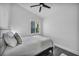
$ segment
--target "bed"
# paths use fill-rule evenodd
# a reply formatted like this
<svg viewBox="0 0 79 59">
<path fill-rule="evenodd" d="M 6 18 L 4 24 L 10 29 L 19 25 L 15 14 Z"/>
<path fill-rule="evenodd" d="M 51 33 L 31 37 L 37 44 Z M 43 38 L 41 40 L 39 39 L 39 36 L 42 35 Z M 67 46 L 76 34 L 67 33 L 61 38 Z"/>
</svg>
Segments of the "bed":
<svg viewBox="0 0 79 59">
<path fill-rule="evenodd" d="M 41 52 L 42 52 L 47 49 L 53 47 L 53 44 L 51 39 L 50 38 L 38 35 L 34 35 L 36 36 L 30 36 L 22 37 L 22 44 L 19 45 L 13 48 L 8 46 L 7 47 L 4 52 L 3 55 L 4 56 L 33 56 L 39 54 Z"/>
</svg>

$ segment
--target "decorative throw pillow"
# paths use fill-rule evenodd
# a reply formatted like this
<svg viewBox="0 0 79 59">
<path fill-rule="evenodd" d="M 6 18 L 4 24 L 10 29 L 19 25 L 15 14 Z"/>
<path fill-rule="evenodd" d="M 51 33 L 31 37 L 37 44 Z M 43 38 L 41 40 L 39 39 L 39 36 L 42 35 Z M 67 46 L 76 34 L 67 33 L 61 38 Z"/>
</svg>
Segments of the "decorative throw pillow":
<svg viewBox="0 0 79 59">
<path fill-rule="evenodd" d="M 8 37 L 13 37 L 15 35 L 10 31 L 6 33 L 10 36 Z"/>
<path fill-rule="evenodd" d="M 11 36 L 7 34 L 9 33 L 5 33 L 4 35 L 4 39 L 7 45 L 13 47 L 15 47 L 17 44 L 17 42 L 14 36 L 13 35 Z"/>
<path fill-rule="evenodd" d="M 18 33 L 15 33 L 14 36 L 16 39 L 18 44 L 22 44 L 22 40 L 20 36 L 19 37 Z"/>
</svg>

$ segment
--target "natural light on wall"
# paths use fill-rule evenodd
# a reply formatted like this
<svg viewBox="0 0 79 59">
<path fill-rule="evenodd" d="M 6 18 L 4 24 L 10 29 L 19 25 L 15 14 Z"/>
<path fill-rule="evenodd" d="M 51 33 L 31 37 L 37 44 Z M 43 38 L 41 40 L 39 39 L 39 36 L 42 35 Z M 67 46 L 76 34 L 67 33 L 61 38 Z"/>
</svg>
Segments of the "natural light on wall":
<svg viewBox="0 0 79 59">
<path fill-rule="evenodd" d="M 16 31 L 18 33 L 20 32 L 17 30 L 11 30 L 11 33 L 12 31 L 15 35 Z"/>
</svg>

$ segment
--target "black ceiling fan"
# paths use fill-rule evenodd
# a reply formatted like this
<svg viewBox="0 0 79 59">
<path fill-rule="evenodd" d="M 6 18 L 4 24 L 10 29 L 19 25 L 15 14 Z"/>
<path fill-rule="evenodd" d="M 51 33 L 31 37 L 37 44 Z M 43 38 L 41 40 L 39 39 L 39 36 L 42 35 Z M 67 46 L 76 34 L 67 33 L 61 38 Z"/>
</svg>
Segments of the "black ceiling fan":
<svg viewBox="0 0 79 59">
<path fill-rule="evenodd" d="M 33 5 L 29 7 L 35 7 L 40 6 L 39 11 L 40 13 L 43 6 L 44 7 L 49 9 L 52 8 L 44 3 L 40 3 L 37 5 Z"/>
</svg>

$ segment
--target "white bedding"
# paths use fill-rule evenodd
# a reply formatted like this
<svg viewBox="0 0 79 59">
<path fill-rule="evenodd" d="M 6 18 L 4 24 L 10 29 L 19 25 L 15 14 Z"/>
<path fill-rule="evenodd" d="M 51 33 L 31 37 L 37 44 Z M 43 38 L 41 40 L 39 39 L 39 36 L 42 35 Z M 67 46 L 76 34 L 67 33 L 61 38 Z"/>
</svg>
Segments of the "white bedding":
<svg viewBox="0 0 79 59">
<path fill-rule="evenodd" d="M 40 36 L 31 36 L 33 37 L 29 36 L 31 37 L 24 37 L 22 38 L 23 40 L 22 44 L 19 45 L 13 48 L 11 47 L 7 47 L 3 54 L 3 56 L 32 56 L 37 54 L 50 47 L 52 47 L 52 41 L 48 38 Z"/>
</svg>

